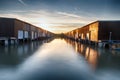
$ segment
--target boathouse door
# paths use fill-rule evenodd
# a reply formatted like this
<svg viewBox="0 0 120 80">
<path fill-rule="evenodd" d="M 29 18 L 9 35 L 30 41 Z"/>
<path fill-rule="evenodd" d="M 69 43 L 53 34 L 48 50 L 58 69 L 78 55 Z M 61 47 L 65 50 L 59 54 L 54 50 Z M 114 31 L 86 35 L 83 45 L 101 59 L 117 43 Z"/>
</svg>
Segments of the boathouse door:
<svg viewBox="0 0 120 80">
<path fill-rule="evenodd" d="M 18 30 L 18 39 L 23 39 L 24 37 L 23 38 L 24 35 L 22 30 Z"/>
</svg>

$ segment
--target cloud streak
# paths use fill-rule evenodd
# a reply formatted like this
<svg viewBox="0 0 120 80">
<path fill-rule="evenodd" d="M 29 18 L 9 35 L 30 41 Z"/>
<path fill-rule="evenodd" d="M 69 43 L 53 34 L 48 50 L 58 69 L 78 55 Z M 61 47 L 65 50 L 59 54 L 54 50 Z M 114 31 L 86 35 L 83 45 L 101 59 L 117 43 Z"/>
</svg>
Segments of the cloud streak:
<svg viewBox="0 0 120 80">
<path fill-rule="evenodd" d="M 83 26 L 84 25 L 85 25 L 96 20 L 100 20 L 98 19 L 102 20 L 102 18 L 101 17 L 97 17 L 91 18 L 91 16 L 83 16 L 79 14 L 80 15 L 71 12 L 71 13 L 69 12 L 68 14 L 67 10 L 65 13 L 65 11 L 61 12 L 63 11 L 57 11 L 41 10 L 10 10 L 8 11 L 0 11 L 0 16 L 3 17 L 17 18 L 25 21 L 37 26 L 39 26 L 52 32 L 59 33 L 69 31 Z M 115 17 L 111 19 L 116 19 Z M 41 26 L 41 24 L 43 25 L 45 26 Z M 104 18 L 103 19 L 104 21 Z"/>
<path fill-rule="evenodd" d="M 27 4 L 22 0 L 18 0 L 22 5 L 27 6 Z"/>
<path fill-rule="evenodd" d="M 64 12 L 58 12 L 58 14 L 70 17 L 77 18 L 81 18 L 81 16 L 77 15 Z"/>
<path fill-rule="evenodd" d="M 87 24 L 87 22 L 91 22 L 91 20 L 86 20 L 88 19 L 84 17 L 84 20 L 83 17 L 80 16 L 75 14 L 64 12 L 53 11 L 53 12 L 42 10 L 36 11 L 38 10 L 34 11 L 36 10 L 26 10 L 28 11 L 16 10 L 17 11 L 11 10 L 13 11 L 7 11 L 9 12 L 8 14 L 5 10 L 5 14 L 3 11 L 2 14 L 0 12 L 1 17 L 8 17 L 17 18 L 28 22 L 34 25 L 42 27 L 44 29 L 49 29 L 49 31 L 57 33 L 66 32 L 77 28 L 85 24 Z M 41 26 L 41 24 L 44 25 L 46 26 Z"/>
</svg>

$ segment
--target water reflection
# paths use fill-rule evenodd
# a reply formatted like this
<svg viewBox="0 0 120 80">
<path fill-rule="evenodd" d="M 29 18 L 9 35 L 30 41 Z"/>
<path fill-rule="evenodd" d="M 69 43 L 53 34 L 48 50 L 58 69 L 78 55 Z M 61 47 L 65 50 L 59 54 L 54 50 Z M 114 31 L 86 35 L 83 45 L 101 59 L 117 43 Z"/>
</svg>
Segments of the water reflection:
<svg viewBox="0 0 120 80">
<path fill-rule="evenodd" d="M 74 48 L 76 51 L 77 52 L 84 56 L 87 60 L 90 65 L 91 65 L 93 69 L 97 70 L 101 69 L 99 70 L 104 69 L 106 68 L 107 69 L 120 70 L 120 62 L 119 64 L 120 60 L 120 51 L 110 50 L 98 48 L 88 45 L 82 44 L 81 43 L 69 40 L 66 39 L 65 41 L 69 44 L 71 44 Z"/>
<path fill-rule="evenodd" d="M 91 71 L 88 66 L 85 62 L 83 57 L 77 57 L 79 56 L 75 53 L 73 48 L 69 45 L 68 46 L 64 40 L 56 39 L 50 43 L 46 44 L 45 44 L 40 48 L 38 50 L 35 54 L 28 59 L 27 58 L 26 62 L 21 65 L 19 69 L 20 73 L 19 71 L 20 74 L 24 74 L 25 76 L 24 75 L 23 79 L 30 80 L 37 80 L 35 79 L 44 80 L 80 80 L 80 79 L 84 80 L 88 80 L 88 79 L 89 78 L 93 79 L 92 75 L 90 73 Z M 84 74 L 88 77 L 88 78 L 85 77 Z M 30 66 L 28 69 L 28 65 Z M 22 71 L 24 71 L 25 72 L 20 72 Z"/>
<path fill-rule="evenodd" d="M 68 39 L 64 40 L 69 44 L 70 44 L 74 47 L 75 51 L 79 53 L 85 57 L 85 60 L 86 58 L 89 64 L 90 64 L 93 69 L 94 69 L 98 66 L 97 65 L 99 54 L 96 49 L 91 47 L 87 45 L 82 44 Z"/>
<path fill-rule="evenodd" d="M 120 72 L 120 66 L 119 62 L 120 60 L 120 56 L 118 51 L 111 51 L 103 49 L 95 48 L 91 46 L 81 44 L 70 40 L 60 39 L 55 39 L 52 41 L 47 43 L 46 41 L 44 42 L 34 42 L 30 44 L 26 44 L 17 46 L 12 46 L 5 48 L 7 47 L 1 47 L 0 50 L 2 52 L 0 58 L 0 80 L 119 80 Z M 94 68 L 94 72 L 93 70 Z"/>
<path fill-rule="evenodd" d="M 5 74 L 8 76 L 0 76 L 0 79 L 8 80 L 88 80 L 90 77 L 93 80 L 94 80 L 94 78 L 92 74 L 91 75 L 91 71 L 83 57 L 81 56 L 78 57 L 78 54 L 76 54 L 72 46 L 68 45 L 64 40 L 58 39 L 56 39 L 49 43 L 45 43 L 40 47 L 37 50 L 34 54 L 27 58 L 26 59 L 24 62 L 16 66 L 18 67 L 11 69 L 8 68 L 0 70 L 1 71 L 0 74 L 5 75 Z M 26 52 L 26 50 L 30 50 L 29 48 L 25 48 L 25 45 L 23 50 L 23 48 L 20 48 L 21 52 L 20 54 L 25 51 Z M 35 43 L 33 47 L 33 44 L 31 44 L 30 48 L 34 48 L 38 47 L 36 46 L 35 45 L 38 45 Z M 23 53 L 23 54 L 27 54 L 28 53 Z M 22 57 L 24 56 L 18 55 Z"/>
<path fill-rule="evenodd" d="M 111 50 L 98 48 L 88 45 L 82 44 L 78 42 L 73 41 L 66 39 L 65 41 L 69 44 L 70 44 L 74 47 L 75 51 L 84 56 L 86 60 L 87 60 L 89 64 L 96 73 L 97 74 L 99 74 L 99 78 L 97 79 L 104 80 L 119 80 L 120 68 L 120 51 Z"/>
<path fill-rule="evenodd" d="M 47 40 L 43 41 L 37 41 L 30 43 L 16 45 L 6 46 L 8 47 L 0 46 L 0 67 L 3 67 L 1 66 L 6 67 L 15 66 L 19 64 L 23 61 L 25 60 L 23 59 L 25 59 L 33 54 L 40 46 L 41 45 L 44 43 L 51 41 L 52 40 Z"/>
</svg>

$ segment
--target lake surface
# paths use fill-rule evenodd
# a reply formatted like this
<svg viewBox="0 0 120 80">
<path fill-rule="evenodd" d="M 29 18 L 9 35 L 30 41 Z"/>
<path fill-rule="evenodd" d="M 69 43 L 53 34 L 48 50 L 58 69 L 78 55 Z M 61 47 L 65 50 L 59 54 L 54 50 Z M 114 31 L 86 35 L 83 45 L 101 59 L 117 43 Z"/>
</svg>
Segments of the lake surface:
<svg viewBox="0 0 120 80">
<path fill-rule="evenodd" d="M 120 51 L 108 50 L 106 49 L 96 48 L 92 46 L 86 45 L 69 40 L 61 39 L 53 39 L 55 40 L 37 41 L 35 42 L 18 45 L 14 45 L 6 47 L 1 46 L 0 49 L 0 80 L 119 80 L 120 78 Z"/>
</svg>

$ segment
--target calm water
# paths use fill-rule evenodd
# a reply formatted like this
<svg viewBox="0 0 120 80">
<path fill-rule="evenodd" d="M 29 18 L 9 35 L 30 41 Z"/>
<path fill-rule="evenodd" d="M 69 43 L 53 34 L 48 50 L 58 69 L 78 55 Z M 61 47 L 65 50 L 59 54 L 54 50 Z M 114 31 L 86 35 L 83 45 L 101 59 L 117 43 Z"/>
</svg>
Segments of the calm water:
<svg viewBox="0 0 120 80">
<path fill-rule="evenodd" d="M 0 47 L 0 80 L 120 80 L 120 51 L 109 50 L 103 49 L 94 48 L 94 47 L 81 44 L 70 40 L 59 39 L 55 39 L 51 41 L 35 42 L 34 42 L 27 44 L 23 44 L 14 46 L 4 47 Z"/>
</svg>

